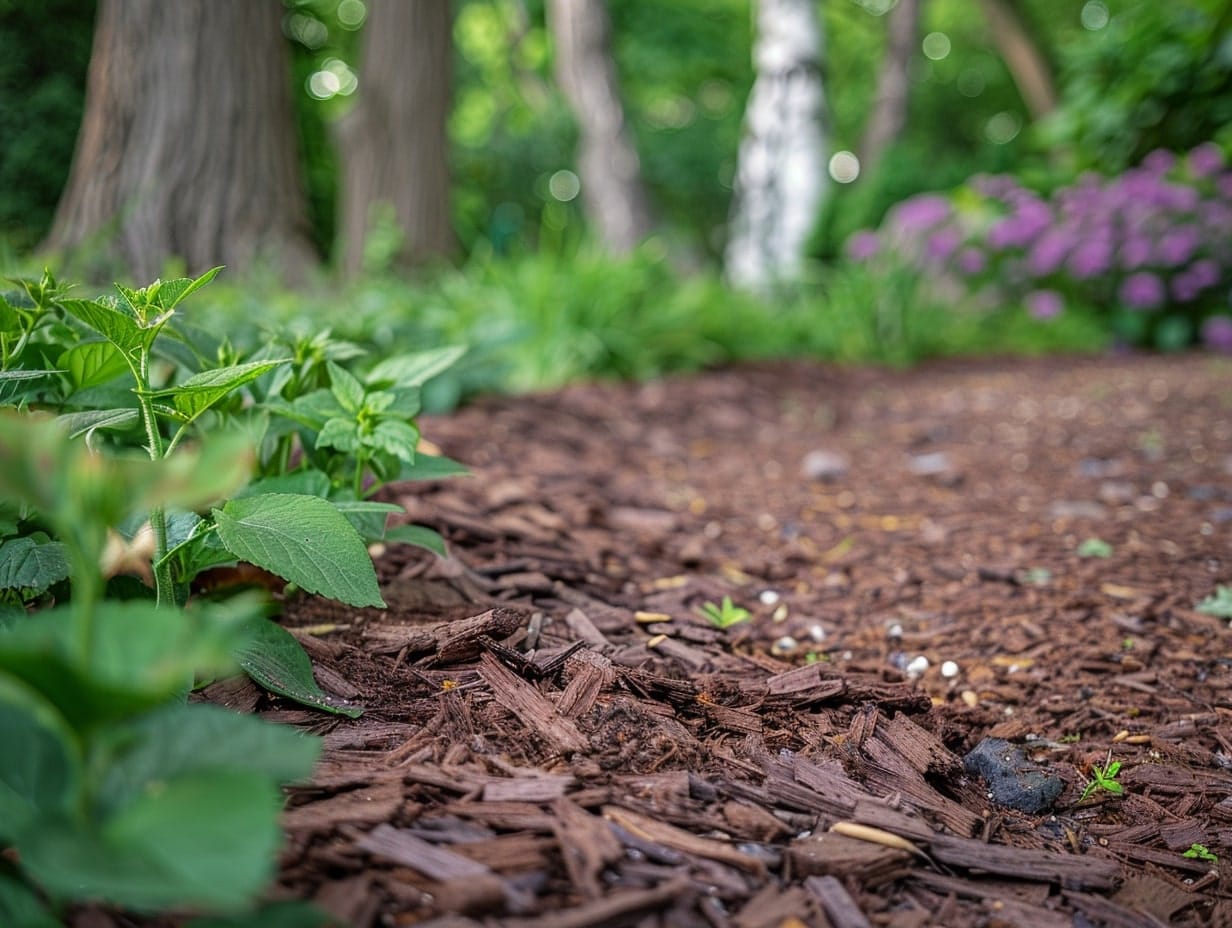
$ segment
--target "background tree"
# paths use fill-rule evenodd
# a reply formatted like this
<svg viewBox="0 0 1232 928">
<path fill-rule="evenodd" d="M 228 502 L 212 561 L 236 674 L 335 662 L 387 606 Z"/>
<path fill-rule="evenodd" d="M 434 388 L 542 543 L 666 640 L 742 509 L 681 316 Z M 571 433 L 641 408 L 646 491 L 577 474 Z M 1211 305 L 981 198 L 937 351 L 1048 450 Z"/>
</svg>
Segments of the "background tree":
<svg viewBox="0 0 1232 928">
<path fill-rule="evenodd" d="M 393 260 L 399 266 L 412 266 L 450 255 L 456 250 L 449 205 L 450 181 L 446 127 L 451 95 L 451 20 L 448 0 L 368 0 L 369 11 L 362 35 L 357 104 L 338 122 L 341 161 L 339 215 L 343 269 L 352 275 L 362 269 L 369 237 L 382 221 L 391 222 L 400 237 Z"/>
<path fill-rule="evenodd" d="M 995 41 L 1033 119 L 1040 120 L 1056 107 L 1057 97 L 1053 68 L 1029 21 L 1024 15 L 1017 0 L 981 0 L 981 5 Z"/>
<path fill-rule="evenodd" d="M 241 271 L 257 260 L 271 260 L 289 277 L 299 277 L 318 260 L 310 242 L 290 104 L 286 50 L 280 29 L 282 6 L 274 0 L 100 0 L 90 64 L 84 114 L 69 178 L 44 247 L 71 255 L 84 251 L 122 265 L 133 278 L 144 280 L 158 275 L 170 258 L 182 259 L 191 273 L 222 263 Z"/>
<path fill-rule="evenodd" d="M 726 274 L 734 284 L 754 290 L 768 290 L 774 283 L 798 276 L 809 237 L 819 216 L 826 176 L 826 143 L 823 127 L 825 103 L 821 78 L 822 31 L 813 0 L 759 0 L 757 8 L 757 36 L 754 54 L 756 77 L 745 112 L 745 136 L 741 143 L 735 185 L 731 233 L 726 252 Z"/>
<path fill-rule="evenodd" d="M 899 0 L 886 16 L 887 43 L 877 81 L 877 87 L 872 106 L 857 153 L 863 174 L 873 173 L 886 150 L 899 138 L 907 122 L 911 85 L 909 67 L 918 47 L 922 0 Z"/>
<path fill-rule="evenodd" d="M 640 173 L 640 161 L 628 128 L 611 51 L 610 25 L 603 0 L 548 0 L 548 18 L 555 45 L 555 70 L 560 88 L 572 106 L 579 129 L 577 160 L 581 182 L 581 193 L 588 217 L 602 243 L 615 254 L 630 251 L 653 231 L 651 213 Z"/>
</svg>

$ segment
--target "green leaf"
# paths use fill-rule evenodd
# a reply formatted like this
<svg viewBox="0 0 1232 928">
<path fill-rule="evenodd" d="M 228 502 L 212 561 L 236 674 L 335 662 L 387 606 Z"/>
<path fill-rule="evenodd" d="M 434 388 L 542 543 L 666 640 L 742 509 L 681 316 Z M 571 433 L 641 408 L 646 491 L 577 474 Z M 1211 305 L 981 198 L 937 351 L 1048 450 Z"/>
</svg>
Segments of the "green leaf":
<svg viewBox="0 0 1232 928">
<path fill-rule="evenodd" d="M 304 705 L 352 718 L 361 716 L 362 708 L 344 705 L 330 699 L 318 686 L 313 675 L 311 663 L 301 644 L 292 634 L 273 621 L 263 620 L 254 623 L 254 633 L 235 655 L 239 665 L 252 679 L 267 690 L 291 699 Z"/>
<path fill-rule="evenodd" d="M 217 266 L 207 271 L 195 279 L 187 278 L 182 278 L 161 282 L 157 294 L 156 302 L 164 310 L 172 310 L 192 293 L 210 283 L 224 266 Z"/>
<path fill-rule="evenodd" d="M 255 480 L 234 494 L 233 499 L 271 493 L 288 493 L 324 497 L 328 496 L 330 489 L 330 481 L 328 475 L 316 469 L 304 469 L 287 474 L 280 474 Z"/>
<path fill-rule="evenodd" d="M 363 407 L 364 403 L 365 390 L 360 381 L 342 367 L 332 361 L 326 361 L 330 377 L 332 394 L 345 411 L 354 415 Z"/>
<path fill-rule="evenodd" d="M 69 567 L 63 544 L 54 540 L 40 543 L 29 537 L 9 539 L 0 544 L 0 589 L 30 590 L 40 593 L 68 577 Z"/>
<path fill-rule="evenodd" d="M 3 871 L 0 871 L 0 924 L 14 928 L 62 928 L 63 922 L 51 914 L 37 894 L 25 884 L 15 879 Z"/>
<path fill-rule="evenodd" d="M 1196 611 L 1220 618 L 1227 618 L 1232 619 L 1232 586 L 1217 585 L 1215 592 L 1204 599 L 1196 605 Z"/>
<path fill-rule="evenodd" d="M 63 373 L 63 371 L 57 370 L 40 370 L 12 369 L 14 370 L 0 371 L 0 383 L 9 382 L 17 382 L 37 379 L 55 374 Z"/>
<path fill-rule="evenodd" d="M 288 901 L 267 904 L 252 912 L 234 916 L 193 919 L 184 928 L 341 928 L 341 924 L 337 922 L 326 912 L 307 902 Z"/>
<path fill-rule="evenodd" d="M 428 351 L 395 356 L 378 363 L 366 376 L 365 381 L 368 385 L 377 387 L 389 385 L 403 387 L 419 386 L 451 366 L 466 353 L 466 346 L 448 346 Z"/>
<path fill-rule="evenodd" d="M 1113 546 L 1099 538 L 1088 538 L 1081 543 L 1077 550 L 1077 556 L 1084 558 L 1108 558 L 1113 555 Z"/>
<path fill-rule="evenodd" d="M 134 424 L 139 421 L 139 411 L 134 408 L 114 408 L 116 409 L 88 410 L 58 416 L 55 421 L 67 429 L 69 438 L 75 438 L 98 429 L 121 428 Z"/>
<path fill-rule="evenodd" d="M 402 506 L 365 500 L 335 500 L 332 503 L 348 520 L 365 542 L 379 541 L 385 537 L 387 519 L 390 514 L 406 512 Z"/>
<path fill-rule="evenodd" d="M 294 494 L 268 494 L 232 500 L 213 512 L 222 542 L 235 555 L 296 584 L 308 592 L 321 594 L 354 606 L 383 606 L 373 566 L 362 539 L 346 519 L 330 502 L 316 497 Z"/>
<path fill-rule="evenodd" d="M 174 703 L 154 710 L 130 722 L 109 728 L 108 738 L 121 749 L 102 776 L 97 793 L 106 808 L 118 809 L 158 782 L 190 774 L 227 770 L 259 773 L 281 784 L 304 780 L 309 775 L 320 752 L 321 740 L 288 727 L 274 724 L 215 705 Z"/>
<path fill-rule="evenodd" d="M 105 383 L 129 372 L 129 367 L 115 345 L 106 341 L 94 341 L 77 344 L 61 354 L 55 363 L 66 372 L 75 391 Z"/>
<path fill-rule="evenodd" d="M 426 455 L 422 453 L 417 453 L 413 463 L 404 465 L 396 478 L 400 481 L 417 481 L 441 479 L 456 476 L 469 476 L 470 472 L 463 464 L 444 456 Z"/>
<path fill-rule="evenodd" d="M 410 525 L 400 525 L 387 529 L 384 538 L 385 542 L 404 543 L 424 548 L 444 558 L 448 556 L 445 539 L 435 531 L 424 526 Z"/>
<path fill-rule="evenodd" d="M 81 787 L 82 765 L 76 737 L 59 712 L 36 691 L 17 679 L 0 672 L 0 743 L 5 747 L 0 753 L 0 846 L 11 844 L 24 829 L 42 816 L 67 812 Z"/>
<path fill-rule="evenodd" d="M 409 423 L 397 420 L 387 419 L 378 423 L 370 435 L 365 437 L 364 443 L 393 455 L 403 461 L 413 462 L 415 455 L 415 449 L 419 441 L 420 434 L 418 429 Z"/>
<path fill-rule="evenodd" d="M 258 378 L 274 368 L 289 363 L 286 359 L 252 362 L 204 371 L 189 378 L 177 386 L 149 393 L 152 398 L 172 398 L 176 409 L 187 423 L 193 421 L 210 407 L 236 389 Z"/>
<path fill-rule="evenodd" d="M 249 597 L 235 597 L 219 603 L 197 603 L 185 610 L 162 609 L 147 601 L 107 601 L 96 606 L 90 650 L 82 655 L 76 636 L 76 628 L 67 607 L 45 610 L 0 632 L 0 670 L 41 692 L 75 728 L 79 729 L 152 708 L 184 692 L 195 675 L 221 674 L 234 669 L 233 652 L 242 644 L 252 620 L 265 609 L 260 600 Z"/>
<path fill-rule="evenodd" d="M 360 441 L 358 426 L 354 419 L 338 417 L 326 421 L 319 431 L 316 441 L 315 447 L 319 449 L 331 447 L 344 452 L 353 452 L 358 448 Z"/>
<path fill-rule="evenodd" d="M 98 900 L 138 910 L 197 907 L 212 911 L 235 911 L 247 905 L 272 876 L 281 835 L 276 821 L 283 799 L 277 787 L 264 775 L 249 772 L 211 771 L 160 782 L 96 829 L 51 822 L 31 832 L 20 847 L 22 866 L 53 896 L 65 900 Z"/>
<path fill-rule="evenodd" d="M 158 333 L 158 327 L 143 327 L 132 315 L 104 302 L 78 299 L 66 299 L 58 303 L 64 310 L 111 342 L 129 359 L 129 363 L 135 364 L 137 351 L 148 351 Z"/>
</svg>

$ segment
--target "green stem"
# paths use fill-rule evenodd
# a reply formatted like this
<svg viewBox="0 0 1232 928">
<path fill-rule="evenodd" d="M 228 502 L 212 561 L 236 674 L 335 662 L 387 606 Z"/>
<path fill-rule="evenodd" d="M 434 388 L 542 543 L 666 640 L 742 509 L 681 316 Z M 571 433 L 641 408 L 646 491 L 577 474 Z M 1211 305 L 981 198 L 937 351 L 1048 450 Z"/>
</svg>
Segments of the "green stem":
<svg viewBox="0 0 1232 928">
<path fill-rule="evenodd" d="M 153 556 L 156 598 L 157 606 L 177 606 L 171 567 L 164 559 L 167 552 L 167 529 L 165 508 L 157 505 L 151 510 L 149 518 L 155 541 L 155 551 Z M 147 439 L 147 447 L 151 460 L 158 461 L 164 457 L 165 451 L 157 420 L 153 402 L 149 396 L 148 353 L 142 352 L 136 373 L 138 382 L 137 395 Z"/>
</svg>

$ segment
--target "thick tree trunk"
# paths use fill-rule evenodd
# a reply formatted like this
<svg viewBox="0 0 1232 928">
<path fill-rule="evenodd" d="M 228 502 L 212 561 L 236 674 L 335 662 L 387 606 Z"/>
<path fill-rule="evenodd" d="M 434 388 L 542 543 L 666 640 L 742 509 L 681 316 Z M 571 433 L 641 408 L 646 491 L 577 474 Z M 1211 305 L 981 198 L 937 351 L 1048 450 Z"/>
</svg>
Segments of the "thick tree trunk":
<svg viewBox="0 0 1232 928">
<path fill-rule="evenodd" d="M 1037 121 L 1050 113 L 1057 106 L 1057 94 L 1051 67 L 1033 37 L 1014 0 L 981 0 L 982 7 L 995 41 L 1032 118 Z"/>
<path fill-rule="evenodd" d="M 640 162 L 627 125 L 611 50 L 610 25 L 603 0 L 549 0 L 548 13 L 555 44 L 555 68 L 558 84 L 573 109 L 579 128 L 578 166 L 584 207 L 588 218 L 607 249 L 615 253 L 627 253 L 652 233 L 654 226 L 648 198 L 641 179 Z"/>
<path fill-rule="evenodd" d="M 448 0 L 368 0 L 369 13 L 364 26 L 357 105 L 340 123 L 341 162 L 339 226 L 342 239 L 343 269 L 351 275 L 363 270 L 366 241 L 375 224 L 391 218 L 403 239 L 394 263 L 407 268 L 453 254 L 456 243 L 450 220 L 448 154 L 446 123 L 450 103 L 452 71 L 451 17 Z"/>
<path fill-rule="evenodd" d="M 756 77 L 745 112 L 745 134 L 739 150 L 730 234 L 725 256 L 728 279 L 735 285 L 762 293 L 799 275 L 807 243 L 820 209 L 826 185 L 826 157 L 823 125 L 825 104 L 821 77 L 822 31 L 813 0 L 759 0 L 757 18 L 757 36 L 754 54 Z"/>
<path fill-rule="evenodd" d="M 291 106 L 287 52 L 281 30 L 282 4 L 273 0 L 101 0 L 89 72 L 85 111 L 72 169 L 44 248 L 122 264 L 140 283 L 154 278 L 169 259 L 181 259 L 191 274 L 221 263 L 240 271 L 259 259 L 273 262 L 288 278 L 300 278 L 318 259 L 311 244 Z"/>
<path fill-rule="evenodd" d="M 868 119 L 858 152 L 862 172 L 869 175 L 873 172 L 885 151 L 897 140 L 907 123 L 910 89 L 909 66 L 919 40 L 921 0 L 900 0 L 887 15 L 887 45 L 880 70 L 872 111 Z"/>
</svg>

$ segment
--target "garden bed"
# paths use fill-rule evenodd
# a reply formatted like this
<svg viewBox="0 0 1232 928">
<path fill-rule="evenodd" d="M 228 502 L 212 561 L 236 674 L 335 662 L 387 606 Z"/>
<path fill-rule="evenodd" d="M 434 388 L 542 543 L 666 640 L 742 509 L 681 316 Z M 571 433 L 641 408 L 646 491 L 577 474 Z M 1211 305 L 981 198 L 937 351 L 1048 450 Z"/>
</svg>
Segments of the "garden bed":
<svg viewBox="0 0 1232 928">
<path fill-rule="evenodd" d="M 579 386 L 551 395 L 489 400 L 423 425 L 425 437 L 472 468 L 474 477 L 391 489 L 388 496 L 450 541 L 450 561 L 397 545 L 377 557 L 388 611 L 360 610 L 309 597 L 286 602 L 285 622 L 308 646 L 324 688 L 367 708 L 356 721 L 299 710 L 244 685 L 217 684 L 211 697 L 322 733 L 327 747 L 311 783 L 291 790 L 278 895 L 314 899 L 349 925 L 719 926 L 1232 925 L 1232 633 L 1227 620 L 1194 608 L 1232 578 L 1232 365 L 1208 357 L 1134 358 L 945 362 L 902 373 L 778 363 L 647 384 Z M 1060 794 L 1036 815 L 1000 805 L 962 758 L 987 737 L 1008 739 Z M 729 595 L 752 619 L 718 630 L 695 611 Z M 881 843 L 886 833 L 909 839 L 914 851 Z M 1114 786 L 1086 790 L 1096 772 Z"/>
</svg>

